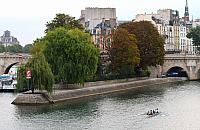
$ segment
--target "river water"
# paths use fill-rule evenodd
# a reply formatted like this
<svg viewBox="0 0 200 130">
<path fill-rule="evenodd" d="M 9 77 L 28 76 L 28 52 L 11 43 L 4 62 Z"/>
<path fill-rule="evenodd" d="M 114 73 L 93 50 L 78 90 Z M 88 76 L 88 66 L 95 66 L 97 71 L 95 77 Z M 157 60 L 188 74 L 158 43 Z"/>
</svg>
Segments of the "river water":
<svg viewBox="0 0 200 130">
<path fill-rule="evenodd" d="M 200 130 L 200 82 L 192 81 L 194 82 L 187 82 L 168 84 L 139 89 L 121 93 L 86 99 L 72 103 L 61 103 L 52 105 L 38 106 L 17 106 L 10 104 L 16 96 L 18 94 L 8 93 L 0 93 L 0 130 L 86 130 L 84 129 L 93 130 Z M 158 115 L 150 118 L 145 114 L 148 110 L 158 108 L 162 112 Z"/>
</svg>

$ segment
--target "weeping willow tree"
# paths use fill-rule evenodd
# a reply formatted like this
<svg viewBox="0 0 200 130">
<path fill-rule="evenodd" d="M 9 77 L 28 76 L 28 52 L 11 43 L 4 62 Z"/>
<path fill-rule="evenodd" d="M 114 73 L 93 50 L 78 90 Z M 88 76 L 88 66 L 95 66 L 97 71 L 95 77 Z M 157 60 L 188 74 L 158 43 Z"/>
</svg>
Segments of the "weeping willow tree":
<svg viewBox="0 0 200 130">
<path fill-rule="evenodd" d="M 44 53 L 46 59 L 50 65 L 57 82 L 74 83 L 78 83 L 82 84 L 88 79 L 89 79 L 95 75 L 97 68 L 98 59 L 99 55 L 99 50 L 92 44 L 90 35 L 81 31 L 77 29 L 68 30 L 64 28 L 57 28 L 52 31 L 49 31 L 45 37 L 44 38 L 46 42 L 45 44 Z"/>
<path fill-rule="evenodd" d="M 20 67 L 19 71 L 18 72 L 18 82 L 17 86 L 18 90 L 31 89 L 32 89 L 32 92 L 34 92 L 34 89 L 43 90 L 47 90 L 48 92 L 52 92 L 54 81 L 54 77 L 51 70 L 49 65 L 46 61 L 44 56 L 42 52 L 42 47 L 43 49 L 42 44 L 37 43 L 39 44 L 35 44 L 32 50 L 32 56 L 33 56 L 28 62 L 25 66 Z M 30 69 L 32 73 L 32 77 L 31 78 L 29 82 L 26 78 L 26 70 L 29 69 Z M 29 84 L 31 87 L 32 88 L 28 88 Z"/>
<path fill-rule="evenodd" d="M 28 82 L 26 78 L 26 67 L 27 66 L 23 65 L 21 66 L 20 66 L 17 72 L 17 86 L 16 86 L 18 91 L 22 91 L 29 90 L 28 86 Z"/>
</svg>

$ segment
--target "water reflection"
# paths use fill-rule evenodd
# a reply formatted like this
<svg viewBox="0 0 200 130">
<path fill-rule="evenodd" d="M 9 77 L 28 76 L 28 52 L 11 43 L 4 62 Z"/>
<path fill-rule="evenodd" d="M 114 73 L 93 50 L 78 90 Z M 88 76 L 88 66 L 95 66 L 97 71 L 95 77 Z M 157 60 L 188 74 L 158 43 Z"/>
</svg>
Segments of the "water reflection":
<svg viewBox="0 0 200 130">
<path fill-rule="evenodd" d="M 200 82 L 184 82 L 182 83 L 168 84 L 157 86 L 142 88 L 137 89 L 116 94 L 109 95 L 105 95 L 101 97 L 89 98 L 72 103 L 62 103 L 50 105 L 36 106 L 19 106 L 11 105 L 10 103 L 16 95 L 0 93 L 0 112 L 1 118 L 0 127 L 1 129 L 14 130 L 47 130 L 51 129 L 60 130 L 67 130 L 88 129 L 92 130 L 96 129 L 105 130 L 123 130 L 130 129 L 147 130 L 145 129 L 152 130 L 173 129 L 180 130 L 184 129 L 189 130 L 196 129 L 200 129 L 200 123 L 199 125 L 200 115 Z M 161 114 L 152 118 L 148 118 L 144 113 L 150 109 L 160 108 Z"/>
</svg>

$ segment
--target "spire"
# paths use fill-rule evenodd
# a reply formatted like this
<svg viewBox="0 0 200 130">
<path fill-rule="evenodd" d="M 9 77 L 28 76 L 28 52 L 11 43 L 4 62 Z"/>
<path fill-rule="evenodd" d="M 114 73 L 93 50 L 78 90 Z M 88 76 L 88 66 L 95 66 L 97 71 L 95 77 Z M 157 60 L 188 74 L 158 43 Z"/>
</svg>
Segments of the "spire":
<svg viewBox="0 0 200 130">
<path fill-rule="evenodd" d="M 188 5 L 188 1 L 186 0 L 186 3 L 184 16 L 185 21 L 189 21 L 189 12 Z"/>
<path fill-rule="evenodd" d="M 188 1 L 186 0 L 186 7 L 188 7 Z"/>
</svg>

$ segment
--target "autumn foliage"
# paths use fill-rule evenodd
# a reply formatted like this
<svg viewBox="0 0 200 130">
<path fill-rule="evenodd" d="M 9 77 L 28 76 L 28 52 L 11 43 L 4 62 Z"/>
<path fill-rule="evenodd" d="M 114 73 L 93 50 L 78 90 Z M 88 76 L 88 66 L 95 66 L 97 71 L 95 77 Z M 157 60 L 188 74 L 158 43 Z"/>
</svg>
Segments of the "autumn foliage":
<svg viewBox="0 0 200 130">
<path fill-rule="evenodd" d="M 138 63 L 139 65 L 140 60 L 140 56 L 138 48 L 136 44 L 137 42 L 136 37 L 133 35 L 128 34 L 128 31 L 124 29 L 120 28 L 118 28 L 115 32 L 113 36 L 113 43 L 112 43 L 110 52 L 111 56 L 111 68 L 113 73 L 115 74 L 126 75 L 130 74 L 131 70 L 134 70 L 134 68 Z"/>
<path fill-rule="evenodd" d="M 136 36 L 137 40 L 137 42 L 136 43 L 139 49 L 140 53 L 140 67 L 145 68 L 148 66 L 151 66 L 162 65 L 164 61 L 164 40 L 162 36 L 158 33 L 157 29 L 154 25 L 147 21 L 142 21 L 138 22 L 135 22 L 125 23 L 119 26 L 127 30 L 129 34 L 133 34 Z"/>
</svg>

